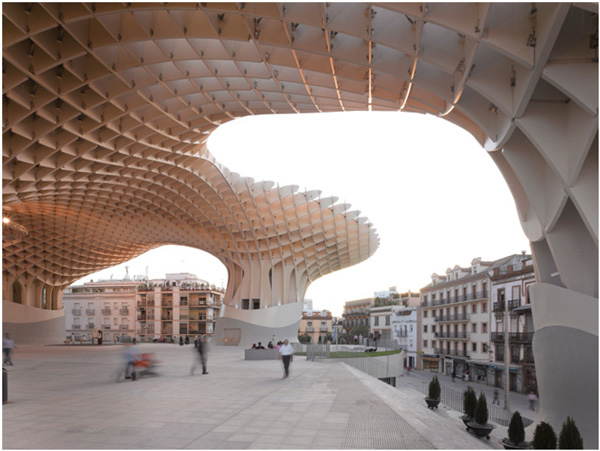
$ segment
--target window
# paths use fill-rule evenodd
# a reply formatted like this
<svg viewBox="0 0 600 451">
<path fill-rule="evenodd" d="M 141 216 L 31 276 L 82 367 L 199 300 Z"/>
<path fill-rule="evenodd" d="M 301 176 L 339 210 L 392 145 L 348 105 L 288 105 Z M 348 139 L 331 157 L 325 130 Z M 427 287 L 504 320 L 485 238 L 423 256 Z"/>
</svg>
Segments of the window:
<svg viewBox="0 0 600 451">
<path fill-rule="evenodd" d="M 477 304 L 473 304 L 472 307 L 472 313 L 475 314 L 477 313 Z"/>
<path fill-rule="evenodd" d="M 253 309 L 260 309 L 260 299 L 254 299 L 252 300 L 253 304 Z"/>
<path fill-rule="evenodd" d="M 473 342 L 472 345 L 472 352 L 477 352 L 477 343 Z"/>
<path fill-rule="evenodd" d="M 248 310 L 249 308 L 249 299 L 242 299 L 242 309 L 244 309 Z"/>
<path fill-rule="evenodd" d="M 118 318 L 114 318 L 113 320 L 113 324 L 116 325 L 118 325 Z M 110 322 L 110 321 L 111 320 L 107 321 Z"/>
<path fill-rule="evenodd" d="M 390 325 L 390 316 L 386 316 L 385 319 L 385 325 L 388 326 Z"/>
<path fill-rule="evenodd" d="M 489 345 L 486 343 L 482 343 L 482 346 L 483 352 L 489 352 Z"/>
<path fill-rule="evenodd" d="M 482 313 L 487 313 L 487 308 L 488 306 L 486 302 L 483 302 L 482 305 Z"/>
<path fill-rule="evenodd" d="M 482 323 L 482 331 L 483 333 L 487 333 L 487 323 Z"/>
<path fill-rule="evenodd" d="M 472 323 L 472 331 L 473 333 L 477 333 L 477 323 Z"/>
<path fill-rule="evenodd" d="M 427 340 L 423 340 L 423 347 L 426 348 L 428 347 L 428 342 Z"/>
<path fill-rule="evenodd" d="M 427 318 L 428 316 L 428 310 L 424 310 L 423 315 L 424 318 Z"/>
<path fill-rule="evenodd" d="M 428 326 L 426 325 L 423 326 L 424 333 L 427 333 L 428 331 Z"/>
<path fill-rule="evenodd" d="M 497 291 L 497 298 L 498 302 L 504 302 L 505 300 L 505 292 L 504 288 L 499 288 Z"/>
<path fill-rule="evenodd" d="M 436 331 L 436 326 L 434 325 L 432 325 L 432 333 L 435 333 Z"/>
<path fill-rule="evenodd" d="M 517 285 L 512 287 L 512 295 L 511 300 L 520 300 L 520 286 Z"/>
<path fill-rule="evenodd" d="M 374 326 L 379 326 L 379 318 L 380 317 L 376 316 L 374 318 Z"/>
</svg>

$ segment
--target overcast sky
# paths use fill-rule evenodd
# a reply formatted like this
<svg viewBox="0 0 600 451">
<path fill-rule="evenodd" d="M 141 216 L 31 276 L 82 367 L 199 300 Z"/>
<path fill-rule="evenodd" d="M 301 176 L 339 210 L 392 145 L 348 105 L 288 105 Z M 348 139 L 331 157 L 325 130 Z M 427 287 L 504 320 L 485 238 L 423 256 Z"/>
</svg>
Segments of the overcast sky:
<svg viewBox="0 0 600 451">
<path fill-rule="evenodd" d="M 312 299 L 314 308 L 331 310 L 336 315 L 341 315 L 345 301 L 373 296 L 374 292 L 396 286 L 399 291 L 416 291 L 428 284 L 432 273 L 444 274 L 446 269 L 455 265 L 468 266 L 474 257 L 492 260 L 531 249 L 517 218 L 516 208 L 508 187 L 492 160 L 470 134 L 445 120 L 430 116 L 406 113 L 359 112 L 247 117 L 226 123 L 213 133 L 209 141 L 209 148 L 216 158 L 231 170 L 258 180 L 270 180 L 282 185 L 295 184 L 306 190 L 321 189 L 323 197 L 331 195 L 339 197 L 339 202 L 348 202 L 372 223 L 380 236 L 380 248 L 365 262 L 323 277 L 309 287 L 306 297 Z M 166 245 L 124 264 L 89 276 L 83 280 L 124 276 L 126 264 L 130 275 L 145 274 L 146 265 L 151 278 L 159 278 L 170 272 L 190 272 L 219 286 L 227 286 L 227 273 L 222 264 L 213 257 L 198 250 Z"/>
</svg>

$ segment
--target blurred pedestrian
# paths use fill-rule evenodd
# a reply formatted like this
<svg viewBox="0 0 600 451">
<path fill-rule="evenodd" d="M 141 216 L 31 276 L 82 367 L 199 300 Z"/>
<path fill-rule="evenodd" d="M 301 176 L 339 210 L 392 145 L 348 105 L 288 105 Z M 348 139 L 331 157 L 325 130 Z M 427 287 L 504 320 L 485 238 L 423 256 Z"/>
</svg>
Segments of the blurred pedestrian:
<svg viewBox="0 0 600 451">
<path fill-rule="evenodd" d="M 279 350 L 284 367 L 284 374 L 283 379 L 287 378 L 289 375 L 289 370 L 290 364 L 293 359 L 293 346 L 289 343 L 288 339 L 285 339 L 282 345 Z"/>
<path fill-rule="evenodd" d="M 194 358 L 193 364 L 190 370 L 190 375 L 193 375 L 196 367 L 199 363 L 202 367 L 202 374 L 208 374 L 207 368 L 208 346 L 208 339 L 205 335 L 198 340 L 198 345 L 196 350 L 198 354 L 197 358 Z"/>
<path fill-rule="evenodd" d="M 125 343 L 122 353 L 122 357 L 123 361 L 121 368 L 117 373 L 117 381 L 119 381 L 124 373 L 125 379 L 131 379 L 136 380 L 135 364 L 136 360 L 139 360 L 139 355 L 137 350 L 137 346 L 135 346 L 135 341 Z"/>
<path fill-rule="evenodd" d="M 498 396 L 499 393 L 497 388 L 495 388 L 494 391 L 494 395 L 493 404 L 497 404 L 500 405 L 499 399 Z"/>
<path fill-rule="evenodd" d="M 74 344 L 75 342 L 75 336 L 73 332 L 71 335 L 70 344 Z"/>
<path fill-rule="evenodd" d="M 534 404 L 537 398 L 534 392 L 532 391 L 531 391 L 528 396 L 529 400 L 529 409 L 533 411 L 535 411 Z"/>
<path fill-rule="evenodd" d="M 4 358 L 3 363 L 8 365 L 13 366 L 13 363 L 11 357 L 12 352 L 15 347 L 16 347 L 13 339 L 11 338 L 10 333 L 6 332 L 4 337 L 3 340 L 3 350 Z"/>
</svg>

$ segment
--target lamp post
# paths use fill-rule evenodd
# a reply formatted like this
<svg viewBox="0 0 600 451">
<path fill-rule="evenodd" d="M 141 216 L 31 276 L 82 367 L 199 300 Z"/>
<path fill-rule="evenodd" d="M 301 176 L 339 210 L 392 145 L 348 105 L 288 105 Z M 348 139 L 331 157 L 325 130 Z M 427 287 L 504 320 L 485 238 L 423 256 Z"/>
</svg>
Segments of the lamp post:
<svg viewBox="0 0 600 451">
<path fill-rule="evenodd" d="M 508 302 L 505 295 L 504 304 L 505 302 L 504 311 L 504 366 L 505 364 L 504 373 L 504 409 L 508 412 L 510 411 L 509 398 L 509 392 L 510 388 L 509 379 L 509 328 L 510 326 L 508 310 Z"/>
</svg>

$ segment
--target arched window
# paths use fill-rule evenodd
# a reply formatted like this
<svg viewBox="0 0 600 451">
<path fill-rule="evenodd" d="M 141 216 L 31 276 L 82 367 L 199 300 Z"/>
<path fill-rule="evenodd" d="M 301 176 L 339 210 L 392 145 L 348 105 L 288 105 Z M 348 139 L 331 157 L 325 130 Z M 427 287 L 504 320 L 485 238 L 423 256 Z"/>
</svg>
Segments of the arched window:
<svg viewBox="0 0 600 451">
<path fill-rule="evenodd" d="M 15 281 L 13 284 L 13 297 L 12 295 L 13 302 L 17 303 L 22 304 L 22 287 L 20 283 L 21 282 Z"/>
</svg>

